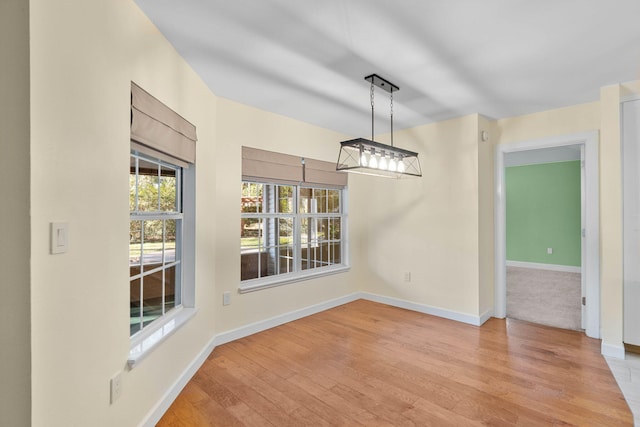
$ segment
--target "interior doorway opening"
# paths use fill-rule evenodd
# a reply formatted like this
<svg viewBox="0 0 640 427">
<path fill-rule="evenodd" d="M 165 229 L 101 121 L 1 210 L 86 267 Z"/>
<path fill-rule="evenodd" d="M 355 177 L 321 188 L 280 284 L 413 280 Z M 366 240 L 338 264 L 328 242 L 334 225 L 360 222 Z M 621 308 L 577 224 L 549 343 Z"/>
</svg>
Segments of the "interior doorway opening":
<svg viewBox="0 0 640 427">
<path fill-rule="evenodd" d="M 583 307 L 581 302 L 584 291 L 582 269 L 581 237 L 583 201 L 582 145 L 565 146 L 514 152 L 505 154 L 506 238 L 506 257 L 507 317 L 564 329 L 583 330 Z"/>
<path fill-rule="evenodd" d="M 507 312 L 506 200 L 505 169 L 507 164 L 513 163 L 514 159 L 529 157 L 533 154 L 544 155 L 557 155 L 560 151 L 575 156 L 579 151 L 581 162 L 581 237 L 580 290 L 584 303 L 581 309 L 581 325 L 588 337 L 600 338 L 599 253 L 599 230 L 598 161 L 598 132 L 589 132 L 507 144 L 501 144 L 496 148 L 496 260 L 495 317 L 506 318 Z"/>
</svg>

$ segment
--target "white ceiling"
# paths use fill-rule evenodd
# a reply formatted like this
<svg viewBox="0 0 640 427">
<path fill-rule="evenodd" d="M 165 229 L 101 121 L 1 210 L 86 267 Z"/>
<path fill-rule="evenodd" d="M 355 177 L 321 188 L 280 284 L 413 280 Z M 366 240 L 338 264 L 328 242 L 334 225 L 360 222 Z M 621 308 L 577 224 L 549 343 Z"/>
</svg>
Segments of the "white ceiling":
<svg viewBox="0 0 640 427">
<path fill-rule="evenodd" d="M 217 95 L 354 136 L 367 136 L 370 132 L 370 113 L 369 87 L 364 77 L 375 72 L 401 88 L 394 95 L 394 129 L 401 129 L 473 113 L 496 119 L 598 100 L 601 86 L 640 79 L 640 0 L 237 0 L 135 0 L 140 7 Z M 389 101 L 387 92 L 376 90 L 376 133 L 389 131 Z"/>
</svg>

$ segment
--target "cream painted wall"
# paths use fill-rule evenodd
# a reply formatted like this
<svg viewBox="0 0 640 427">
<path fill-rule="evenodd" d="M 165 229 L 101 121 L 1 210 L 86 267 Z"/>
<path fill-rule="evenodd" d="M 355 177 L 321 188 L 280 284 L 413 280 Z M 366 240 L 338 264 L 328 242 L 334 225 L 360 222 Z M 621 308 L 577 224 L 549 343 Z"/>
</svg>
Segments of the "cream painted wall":
<svg viewBox="0 0 640 427">
<path fill-rule="evenodd" d="M 239 283 L 239 240 L 237 234 L 240 173 L 240 148 L 242 144 L 332 161 L 337 157 L 338 143 L 344 136 L 215 97 L 132 1 L 34 0 L 31 8 L 32 118 L 31 133 L 32 273 L 33 426 L 94 426 L 135 425 L 143 420 L 189 365 L 211 341 L 215 334 L 351 293 L 360 287 L 357 267 L 346 273 L 244 295 L 234 293 L 230 307 L 221 307 L 222 291 L 235 291 Z M 133 80 L 197 126 L 196 291 L 198 314 L 131 371 L 124 369 L 129 349 L 128 324 L 128 283 L 127 254 L 128 243 L 129 85 Z M 51 221 L 68 221 L 70 246 L 68 254 L 48 255 L 48 226 Z M 109 402 L 109 378 L 123 369 L 123 396 L 111 406 Z M 352 242 L 358 242 L 358 224 L 352 226 Z"/>
<path fill-rule="evenodd" d="M 349 177 L 349 213 L 351 272 L 242 295 L 235 293 L 239 280 L 238 202 L 242 144 L 335 162 L 342 135 L 215 97 L 131 0 L 57 1 L 31 0 L 31 166 L 31 217 L 30 226 L 18 218 L 15 229 L 31 229 L 30 241 L 12 261 L 26 273 L 17 275 L 18 282 L 28 281 L 26 254 L 31 256 L 32 421 L 34 426 L 129 426 L 140 422 L 216 334 L 357 291 L 364 290 L 470 315 L 480 315 L 492 305 L 492 257 L 487 250 L 491 244 L 488 188 L 491 145 L 600 128 L 600 115 L 612 114 L 601 131 L 610 133 L 602 167 L 608 174 L 616 171 L 615 115 L 611 113 L 617 92 L 604 88 L 603 101 L 494 122 L 475 115 L 396 132 L 395 144 L 421 152 L 423 179 L 398 181 L 359 176 Z M 109 405 L 109 377 L 124 368 L 128 352 L 128 271 L 126 265 L 128 216 L 129 84 L 133 80 L 198 126 L 196 281 L 197 315 L 132 371 L 124 371 L 122 399 Z M 622 278 L 615 249 L 603 261 L 603 326 L 606 338 L 614 342 L 623 329 L 615 313 Z M 64 255 L 48 255 L 48 226 L 51 221 L 68 221 L 70 229 L 70 251 Z M 619 231 L 614 220 L 603 227 L 603 239 L 615 247 Z M 25 140 L 23 109 L 15 127 L 8 127 L 12 137 Z M 19 166 L 30 166 L 24 150 L 18 150 L 12 171 L 23 174 Z M 488 144 L 479 143 L 479 132 L 491 124 L 491 139 Z M 609 202 L 615 202 L 616 184 L 614 179 L 600 181 L 613 191 Z M 222 307 L 222 291 L 232 291 L 232 305 Z M 412 272 L 412 283 L 403 283 L 403 272 Z M 23 39 L 8 49 L 25 50 Z M 19 74 L 26 67 L 22 62 L 11 70 Z M 23 341 L 17 355 L 29 355 Z M 16 81 L 28 87 L 23 73 Z M 604 217 L 612 218 L 617 212 L 613 207 Z M 20 24 L 3 28 L 24 31 Z M 7 110 L 6 102 L 0 102 L 1 113 Z M 21 214 L 30 207 L 23 200 Z"/>
<path fill-rule="evenodd" d="M 133 426 L 139 423 L 213 336 L 214 314 L 213 295 L 215 249 L 209 242 L 215 239 L 215 200 L 207 194 L 215 185 L 215 171 L 205 165 L 215 162 L 215 97 L 131 1 L 33 0 L 31 4 L 31 193 L 32 383 L 33 426 Z M 130 83 L 132 79 L 196 125 L 199 137 L 197 155 L 200 162 L 197 177 L 197 293 L 200 311 L 185 327 L 173 335 L 132 371 L 125 370 L 129 348 L 128 299 L 128 176 L 129 157 Z M 50 221 L 66 221 L 69 225 L 69 252 L 59 255 L 48 255 Z M 123 370 L 123 396 L 111 406 L 109 402 L 109 379 L 117 372 Z"/>
<path fill-rule="evenodd" d="M 333 162 L 337 160 L 339 141 L 346 140 L 346 136 L 284 117 L 252 108 L 229 100 L 218 98 L 217 137 L 220 155 L 216 156 L 215 167 L 218 183 L 215 194 L 219 223 L 226 225 L 218 230 L 215 241 L 217 253 L 216 265 L 225 267 L 216 269 L 216 304 L 221 307 L 216 316 L 216 332 L 222 332 L 345 295 L 359 289 L 359 251 L 350 250 L 352 268 L 349 272 L 239 295 L 237 289 L 240 283 L 240 241 L 238 233 L 239 221 L 239 200 L 242 171 L 241 166 L 241 146 L 247 146 Z M 360 217 L 362 210 L 349 195 L 349 240 L 357 248 L 362 229 L 350 219 Z M 222 307 L 222 294 L 225 290 L 232 292 L 232 305 Z M 360 194 L 360 186 L 349 177 L 349 194 Z"/>
<path fill-rule="evenodd" d="M 30 395 L 31 391 L 30 296 L 30 282 L 29 259 L 30 255 L 29 192 L 30 161 L 29 156 L 29 2 L 25 0 L 7 0 L 0 3 L 0 64 L 0 237 L 0 325 L 0 426 L 29 426 L 31 419 Z"/>
<path fill-rule="evenodd" d="M 600 102 L 593 102 L 569 107 L 498 120 L 492 122 L 492 138 L 499 144 L 538 139 L 550 136 L 562 135 L 599 129 L 600 120 Z"/>
<path fill-rule="evenodd" d="M 479 246 L 478 250 L 479 276 L 479 306 L 478 315 L 483 316 L 489 316 L 493 314 L 495 273 L 495 228 L 494 203 L 495 187 L 494 180 L 495 174 L 494 161 L 495 137 L 491 129 L 492 122 L 484 116 L 478 116 L 478 133 L 477 137 L 478 151 L 478 240 Z M 487 141 L 482 140 L 482 131 L 487 132 Z"/>
<path fill-rule="evenodd" d="M 419 152 L 423 175 L 421 179 L 392 180 L 381 178 L 368 178 L 368 220 L 369 276 L 365 289 L 373 293 L 474 316 L 479 315 L 479 185 L 478 114 L 395 132 L 394 145 Z M 411 283 L 404 282 L 404 272 L 411 272 Z"/>
</svg>

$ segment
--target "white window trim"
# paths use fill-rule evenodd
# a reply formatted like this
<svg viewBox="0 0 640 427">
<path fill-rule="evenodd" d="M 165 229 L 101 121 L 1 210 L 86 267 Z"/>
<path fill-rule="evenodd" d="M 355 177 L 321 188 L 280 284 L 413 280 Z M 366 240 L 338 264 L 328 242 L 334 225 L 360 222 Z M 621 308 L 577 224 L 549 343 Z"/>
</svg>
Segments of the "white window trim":
<svg viewBox="0 0 640 427">
<path fill-rule="evenodd" d="M 238 289 L 238 293 L 242 294 L 294 283 L 305 281 L 322 277 L 346 272 L 351 270 L 349 252 L 348 201 L 348 187 L 337 187 L 329 185 L 324 186 L 318 185 L 308 185 L 304 183 L 297 184 L 287 184 L 296 186 L 296 205 L 298 210 L 298 204 L 300 188 L 316 188 L 337 189 L 341 190 L 341 196 L 342 212 L 339 214 L 342 219 L 342 263 L 328 266 L 288 273 L 241 281 Z M 243 179 L 242 182 L 253 182 L 266 184 L 285 185 L 274 181 L 251 179 Z M 295 213 L 296 217 L 307 216 L 311 214 L 305 214 Z M 295 238 L 299 241 L 299 233 L 296 234 Z M 319 216 L 324 214 L 320 213 Z"/>
<path fill-rule="evenodd" d="M 283 285 L 304 281 L 321 277 L 345 272 L 350 270 L 351 267 L 347 264 L 342 264 L 340 265 L 336 265 L 324 267 L 319 267 L 312 270 L 305 270 L 301 272 L 283 274 L 262 278 L 247 280 L 242 282 L 237 291 L 242 294 Z"/>
<path fill-rule="evenodd" d="M 133 369 L 166 339 L 183 326 L 198 312 L 195 306 L 195 227 L 196 195 L 195 164 L 183 168 L 182 191 L 183 224 L 182 267 L 182 304 L 173 308 L 140 332 L 130 337 L 130 348 L 127 363 L 129 369 Z"/>
<path fill-rule="evenodd" d="M 150 354 L 160 343 L 164 341 L 175 332 L 197 313 L 197 309 L 193 308 L 186 308 L 183 306 L 178 306 L 171 310 L 161 318 L 158 319 L 138 334 L 132 337 L 131 341 L 131 345 L 127 362 L 129 369 L 133 369 L 136 365 Z"/>
</svg>

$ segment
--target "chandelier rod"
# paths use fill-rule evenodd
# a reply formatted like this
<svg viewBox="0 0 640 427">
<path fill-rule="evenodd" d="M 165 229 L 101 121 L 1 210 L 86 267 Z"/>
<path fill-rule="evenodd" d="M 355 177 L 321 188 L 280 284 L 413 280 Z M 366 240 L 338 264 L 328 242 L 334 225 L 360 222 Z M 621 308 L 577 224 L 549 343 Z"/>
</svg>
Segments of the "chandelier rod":
<svg viewBox="0 0 640 427">
<path fill-rule="evenodd" d="M 371 112 L 371 140 L 374 141 L 374 90 L 374 86 L 373 79 L 371 79 L 370 92 Z"/>
</svg>

